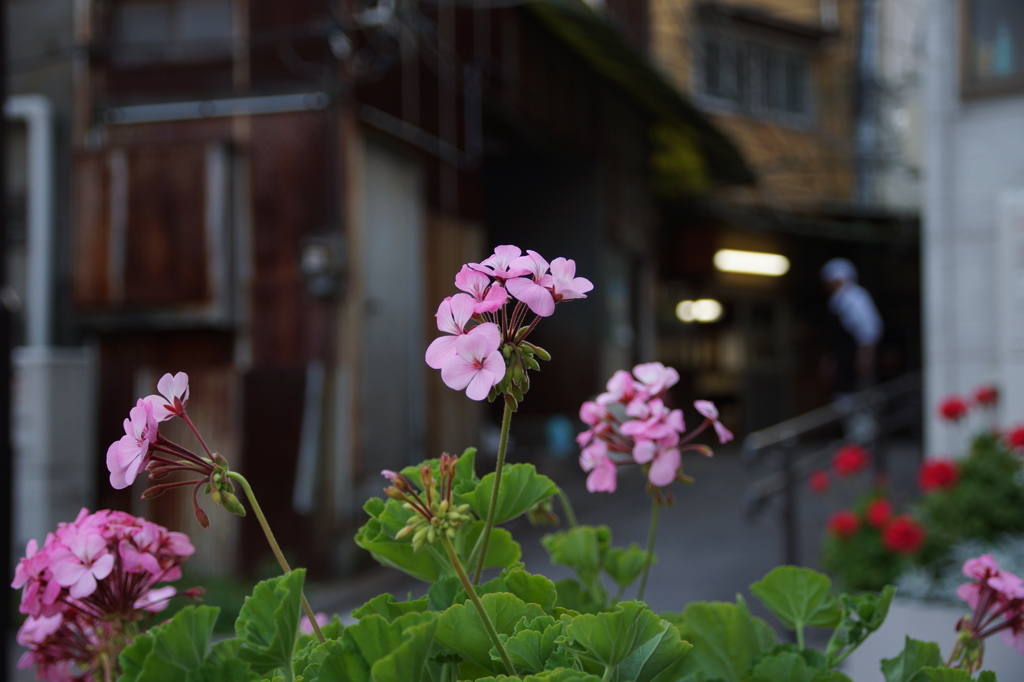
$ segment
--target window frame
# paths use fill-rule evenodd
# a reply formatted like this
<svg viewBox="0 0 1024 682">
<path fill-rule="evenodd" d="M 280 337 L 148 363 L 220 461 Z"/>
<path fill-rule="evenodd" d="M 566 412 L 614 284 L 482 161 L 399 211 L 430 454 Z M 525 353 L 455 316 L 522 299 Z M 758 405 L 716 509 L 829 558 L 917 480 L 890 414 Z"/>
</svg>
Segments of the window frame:
<svg viewBox="0 0 1024 682">
<path fill-rule="evenodd" d="M 725 30 L 717 26 L 705 24 L 698 29 L 697 42 L 699 51 L 691 61 L 693 67 L 694 97 L 705 109 L 753 117 L 794 128 L 806 129 L 814 124 L 817 114 L 814 73 L 815 68 L 813 48 L 796 45 L 789 41 L 762 34 L 750 35 L 747 31 Z M 758 101 L 763 93 L 763 83 L 754 83 L 751 77 L 757 51 L 780 58 L 781 68 L 785 68 L 786 58 L 794 58 L 803 64 L 804 98 L 804 111 L 799 113 L 782 108 L 761 105 Z M 719 46 L 719 62 L 724 64 L 726 52 L 731 52 L 733 60 L 741 53 L 744 75 L 742 89 L 737 99 L 710 94 L 707 89 L 706 68 L 707 43 L 714 40 Z M 719 91 L 723 90 L 724 80 L 721 74 Z M 781 92 L 782 101 L 786 101 L 786 92 Z"/>
<path fill-rule="evenodd" d="M 975 0 L 959 0 L 959 19 L 957 23 L 959 34 L 955 39 L 958 43 L 960 92 L 961 98 L 967 100 L 999 97 L 1024 93 L 1024 71 L 1013 77 L 996 81 L 980 82 L 974 79 L 971 74 L 971 51 L 973 28 L 971 22 L 971 9 Z"/>
<path fill-rule="evenodd" d="M 163 64 L 184 65 L 218 63 L 232 60 L 236 49 L 235 43 L 238 39 L 238 3 L 233 0 L 220 0 L 231 8 L 231 37 L 223 42 L 219 39 L 192 41 L 178 39 L 172 36 L 171 40 L 162 43 L 142 44 L 134 44 L 120 41 L 118 33 L 118 14 L 121 6 L 134 0 L 112 1 L 106 20 L 106 28 L 107 44 L 112 64 L 119 68 L 135 68 Z M 182 0 L 153 0 L 153 4 L 162 4 L 171 7 L 173 22 L 179 18 L 173 13 Z"/>
</svg>

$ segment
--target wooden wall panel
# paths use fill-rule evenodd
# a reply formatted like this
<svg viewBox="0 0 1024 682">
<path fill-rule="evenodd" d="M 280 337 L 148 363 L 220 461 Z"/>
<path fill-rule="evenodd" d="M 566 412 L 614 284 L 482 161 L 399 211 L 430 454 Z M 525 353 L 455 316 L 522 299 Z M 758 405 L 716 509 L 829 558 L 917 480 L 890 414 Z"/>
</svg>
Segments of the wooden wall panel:
<svg viewBox="0 0 1024 682">
<path fill-rule="evenodd" d="M 110 181 L 108 160 L 105 154 L 81 154 L 75 161 L 73 256 L 72 296 L 75 304 L 81 308 L 91 308 L 101 306 L 109 300 L 110 293 L 109 289 L 110 217 Z"/>
</svg>

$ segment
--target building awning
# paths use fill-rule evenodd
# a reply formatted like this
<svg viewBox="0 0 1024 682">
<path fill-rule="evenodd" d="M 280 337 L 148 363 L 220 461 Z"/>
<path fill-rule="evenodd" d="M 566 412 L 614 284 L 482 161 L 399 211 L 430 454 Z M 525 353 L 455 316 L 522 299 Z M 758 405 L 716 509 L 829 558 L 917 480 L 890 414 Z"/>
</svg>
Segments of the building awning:
<svg viewBox="0 0 1024 682">
<path fill-rule="evenodd" d="M 653 133 L 656 184 L 665 194 L 685 194 L 705 191 L 715 185 L 753 183 L 755 178 L 736 146 L 690 103 L 634 48 L 602 17 L 580 0 L 537 0 L 526 5 L 549 30 L 585 59 L 596 71 L 618 85 L 657 120 Z"/>
</svg>

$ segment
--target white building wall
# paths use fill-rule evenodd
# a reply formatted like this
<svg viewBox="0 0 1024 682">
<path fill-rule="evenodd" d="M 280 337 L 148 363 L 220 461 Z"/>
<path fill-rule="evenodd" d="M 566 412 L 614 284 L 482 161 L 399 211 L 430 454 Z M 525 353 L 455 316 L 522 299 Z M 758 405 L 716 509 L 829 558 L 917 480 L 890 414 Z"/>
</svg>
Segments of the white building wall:
<svg viewBox="0 0 1024 682">
<path fill-rule="evenodd" d="M 1016 402 L 1006 381 L 1006 368 L 1000 360 L 998 335 L 1003 326 L 998 318 L 998 289 L 1010 285 L 998 268 L 996 215 L 1001 193 L 1024 186 L 1024 95 L 972 100 L 961 100 L 959 89 L 959 3 L 955 0 L 932 0 L 927 15 L 924 90 L 925 146 L 924 153 L 924 194 L 922 236 L 926 429 L 926 453 L 956 455 L 963 449 L 962 435 L 940 422 L 934 408 L 944 395 L 967 392 L 982 382 L 996 382 Z M 1002 423 L 1024 422 L 1024 412 L 1003 404 Z"/>
</svg>

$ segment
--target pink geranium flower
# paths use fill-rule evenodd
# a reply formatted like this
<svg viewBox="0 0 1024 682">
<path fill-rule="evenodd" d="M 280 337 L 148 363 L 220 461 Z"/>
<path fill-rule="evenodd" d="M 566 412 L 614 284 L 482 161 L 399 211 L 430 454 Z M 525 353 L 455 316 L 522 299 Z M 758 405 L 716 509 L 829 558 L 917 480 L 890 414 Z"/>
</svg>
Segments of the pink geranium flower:
<svg viewBox="0 0 1024 682">
<path fill-rule="evenodd" d="M 533 277 L 520 277 L 508 280 L 506 286 L 508 292 L 527 305 L 532 312 L 541 317 L 547 317 L 554 313 L 555 301 L 549 288 L 553 285 L 553 279 L 547 273 L 549 263 L 535 251 L 527 250 L 527 256 L 520 256 L 511 262 L 512 267 L 522 270 Z"/>
<path fill-rule="evenodd" d="M 475 301 L 471 295 L 463 293 L 445 299 L 440 305 L 436 314 L 437 326 L 439 330 L 450 335 L 437 338 L 429 346 L 425 355 L 426 364 L 434 369 L 441 369 L 447 360 L 456 355 L 456 340 L 463 335 L 472 334 L 482 336 L 496 347 L 500 344 L 500 332 L 494 323 L 485 323 L 475 326 L 468 332 L 464 329 L 474 314 Z"/>
<path fill-rule="evenodd" d="M 615 492 L 617 485 L 617 473 L 615 464 L 607 457 L 607 445 L 602 441 L 596 441 L 589 446 L 583 449 L 579 458 L 580 466 L 585 472 L 589 472 L 586 485 L 589 492 Z"/>
<path fill-rule="evenodd" d="M 497 384 L 504 378 L 506 367 L 501 353 L 497 350 L 500 340 L 492 339 L 485 335 L 471 333 L 455 338 L 455 354 L 446 360 L 441 369 L 442 379 L 446 385 L 455 390 L 466 389 L 466 395 L 473 400 L 482 400 L 486 398 L 491 388 Z"/>
<path fill-rule="evenodd" d="M 528 274 L 528 270 L 513 266 L 513 261 L 521 256 L 521 249 L 512 245 L 502 245 L 495 248 L 494 254 L 478 264 L 468 264 L 470 268 L 486 274 L 496 279 L 500 284 L 508 280 Z"/>
<path fill-rule="evenodd" d="M 651 396 L 658 396 L 679 381 L 679 374 L 674 368 L 668 367 L 659 362 L 638 364 L 633 370 L 633 374 L 642 386 L 644 391 Z"/>
<path fill-rule="evenodd" d="M 695 407 L 700 414 L 712 421 L 713 426 L 719 439 L 722 444 L 733 440 L 734 436 L 718 419 L 719 413 L 715 405 L 710 401 L 699 400 L 694 403 Z"/>
<path fill-rule="evenodd" d="M 27 647 L 32 647 L 41 643 L 60 628 L 63 620 L 62 614 L 58 613 L 50 617 L 28 617 L 17 632 L 17 643 L 22 646 Z"/>
<path fill-rule="evenodd" d="M 575 276 L 576 266 L 574 260 L 557 257 L 550 264 L 552 290 L 553 298 L 556 303 L 563 300 L 586 298 L 585 294 L 594 288 L 593 284 L 585 278 Z"/>
<path fill-rule="evenodd" d="M 134 604 L 134 608 L 140 610 L 144 610 L 152 613 L 156 613 L 164 610 L 168 606 L 169 600 L 175 596 L 177 592 L 175 586 L 166 586 L 161 588 L 152 589 L 140 598 Z"/>
<path fill-rule="evenodd" d="M 632 375 L 628 372 L 624 370 L 617 370 L 612 376 L 606 384 L 606 392 L 599 395 L 596 399 L 597 404 L 602 405 L 608 405 L 616 402 L 629 403 L 637 394 L 637 385 Z"/>
<path fill-rule="evenodd" d="M 52 558 L 52 568 L 54 579 L 61 587 L 68 587 L 71 597 L 81 599 L 90 596 L 97 588 L 97 581 L 106 578 L 110 573 L 114 564 L 114 557 L 108 552 L 106 540 L 97 532 L 69 526 L 61 539 L 64 546 L 53 551 Z"/>
<path fill-rule="evenodd" d="M 313 634 L 313 628 L 308 615 L 303 615 L 299 625 L 300 630 L 307 635 Z M 323 627 L 330 623 L 330 617 L 325 613 L 321 612 L 314 613 L 317 624 Z"/>
<path fill-rule="evenodd" d="M 189 397 L 188 375 L 179 371 L 176 375 L 164 374 L 158 382 L 157 389 L 160 395 L 150 395 L 145 400 L 151 404 L 154 418 L 158 424 L 175 416 L 183 416 Z"/>
<path fill-rule="evenodd" d="M 492 284 L 490 276 L 464 265 L 455 278 L 455 286 L 473 297 L 475 301 L 473 312 L 477 314 L 498 311 L 507 300 L 508 295 L 504 288 L 498 283 Z"/>
<path fill-rule="evenodd" d="M 110 483 L 116 489 L 122 489 L 131 485 L 138 473 L 148 461 L 151 443 L 157 442 L 158 429 L 151 402 L 140 399 L 124 421 L 125 436 L 112 444 L 108 449 L 106 459 L 107 467 L 110 472 Z"/>
</svg>

